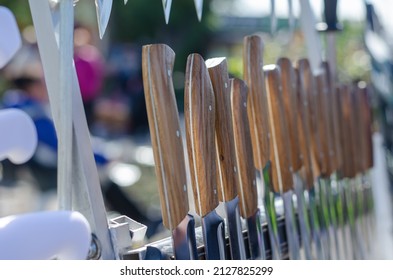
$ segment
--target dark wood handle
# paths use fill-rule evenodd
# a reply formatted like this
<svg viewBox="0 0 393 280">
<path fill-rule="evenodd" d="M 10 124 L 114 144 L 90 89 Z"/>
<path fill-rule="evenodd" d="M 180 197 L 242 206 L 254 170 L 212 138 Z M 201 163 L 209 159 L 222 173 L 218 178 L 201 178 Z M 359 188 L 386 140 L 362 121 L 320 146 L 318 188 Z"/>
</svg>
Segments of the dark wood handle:
<svg viewBox="0 0 393 280">
<path fill-rule="evenodd" d="M 286 120 L 284 116 L 284 103 L 281 91 L 282 91 L 280 72 L 279 68 L 275 65 L 268 65 L 263 68 L 264 69 L 266 84 L 267 100 L 269 116 L 269 122 L 272 150 L 272 161 L 273 183 L 273 187 L 276 192 L 285 193 L 293 188 L 293 179 L 291 171 L 291 168 L 288 131 Z"/>
<path fill-rule="evenodd" d="M 152 144 L 155 162 L 155 166 L 156 174 L 158 179 L 160 199 L 164 224 L 168 229 L 172 230 L 182 221 L 189 211 L 187 192 L 184 153 L 179 123 L 179 119 L 172 80 L 172 73 L 175 55 L 172 49 L 165 45 L 161 44 L 143 46 L 142 53 L 142 60 L 143 80 L 147 111 Z"/>
<path fill-rule="evenodd" d="M 231 100 L 232 116 L 234 135 L 237 165 L 239 180 L 239 192 L 238 190 L 241 214 L 243 218 L 247 218 L 256 213 L 258 205 L 258 198 L 256 184 L 256 176 L 254 164 L 251 137 L 247 112 L 249 104 L 248 103 L 248 90 L 245 82 L 236 78 L 231 80 Z"/>
<path fill-rule="evenodd" d="M 335 89 L 335 82 L 331 74 L 329 65 L 326 61 L 321 64 L 326 74 L 327 86 L 327 94 L 325 98 L 327 107 L 327 111 L 329 131 L 330 136 L 329 140 L 331 144 L 330 147 L 331 151 L 330 156 L 330 166 L 332 171 L 334 172 L 338 170 L 342 164 L 342 155 L 340 150 L 339 139 L 339 126 L 338 122 L 340 121 L 338 118 L 336 97 L 334 93 Z"/>
<path fill-rule="evenodd" d="M 298 61 L 298 67 L 302 89 L 301 93 L 304 94 L 303 100 L 307 102 L 310 133 L 311 153 L 310 155 L 312 164 L 313 174 L 314 178 L 317 178 L 321 176 L 326 168 L 325 164 L 323 160 L 321 143 L 320 139 L 317 110 L 318 108 L 318 104 L 316 96 L 316 80 L 311 71 L 310 65 L 308 59 L 302 59 Z"/>
<path fill-rule="evenodd" d="M 288 132 L 290 141 L 291 159 L 291 165 L 294 172 L 297 172 L 302 167 L 302 163 L 300 149 L 299 141 L 298 122 L 298 116 L 297 112 L 298 108 L 297 103 L 297 87 L 296 74 L 291 61 L 287 58 L 278 58 L 277 65 L 281 68 L 282 87 L 282 91 L 284 104 L 284 108 L 285 116 L 288 127 Z"/>
<path fill-rule="evenodd" d="M 215 97 L 216 109 L 216 145 L 218 168 L 218 178 L 219 200 L 226 202 L 232 200 L 237 196 L 238 180 L 233 133 L 233 128 L 231 115 L 230 84 L 227 68 L 227 62 L 225 58 L 214 58 L 206 61 Z"/>
<path fill-rule="evenodd" d="M 203 58 L 198 54 L 192 54 L 188 56 L 185 80 L 185 115 L 186 137 L 191 179 L 196 211 L 198 215 L 202 217 L 214 210 L 218 205 L 216 169 L 215 138 L 215 100 L 213 90 L 208 72 Z"/>
<path fill-rule="evenodd" d="M 328 124 L 328 116 L 327 99 L 327 85 L 326 76 L 323 70 L 321 73 L 315 76 L 317 89 L 314 94 L 315 101 L 316 105 L 316 118 L 318 138 L 320 142 L 320 158 L 322 170 L 321 171 L 321 175 L 325 177 L 329 177 L 332 173 L 331 166 L 331 159 L 330 155 L 331 151 L 331 143 L 330 138 L 331 136 Z"/>
<path fill-rule="evenodd" d="M 263 43 L 261 37 L 256 35 L 246 36 L 243 42 L 243 58 L 244 80 L 248 86 L 249 92 L 249 98 L 248 115 L 250 126 L 251 135 L 255 166 L 256 168 L 261 170 L 267 163 L 270 158 L 269 135 L 269 125 L 268 120 L 265 84 L 263 70 Z"/>
<path fill-rule="evenodd" d="M 313 104 L 310 100 L 311 93 L 309 92 L 312 90 L 311 85 L 313 80 L 310 65 L 308 59 L 301 59 L 297 61 L 298 81 L 298 94 L 299 102 L 298 100 L 301 123 L 301 130 L 299 134 L 300 138 L 299 139 L 302 151 L 305 179 L 308 187 L 312 186 L 315 178 L 316 178 L 321 174 L 319 162 L 318 164 L 316 149 L 317 151 L 319 147 L 315 147 L 316 143 L 313 139 L 312 123 L 311 118 L 311 107 Z"/>
<path fill-rule="evenodd" d="M 354 141 L 353 136 L 354 135 L 353 131 L 353 127 L 351 123 L 352 114 L 351 109 L 352 109 L 351 94 L 351 89 L 349 85 L 343 85 L 340 90 L 339 99 L 341 112 L 342 122 L 342 130 L 341 135 L 342 133 L 341 141 L 342 139 L 343 157 L 344 160 L 343 165 L 343 170 L 342 174 L 344 177 L 351 178 L 355 175 L 354 160 L 354 151 L 353 145 Z"/>
<path fill-rule="evenodd" d="M 362 127 L 363 127 L 362 131 L 363 133 L 362 137 L 364 140 L 364 147 L 363 145 L 364 153 L 364 161 L 363 172 L 373 167 L 374 163 L 373 158 L 372 125 L 372 111 L 369 98 L 369 94 L 370 88 L 367 84 L 363 83 L 359 83 L 359 102 L 362 120 Z"/>
</svg>

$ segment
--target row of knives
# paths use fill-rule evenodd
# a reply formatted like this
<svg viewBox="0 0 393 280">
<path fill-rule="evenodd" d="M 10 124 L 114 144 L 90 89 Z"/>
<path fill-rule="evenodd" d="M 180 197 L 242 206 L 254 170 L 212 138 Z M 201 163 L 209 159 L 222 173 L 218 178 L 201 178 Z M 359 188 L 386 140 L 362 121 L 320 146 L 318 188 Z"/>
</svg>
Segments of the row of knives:
<svg viewBox="0 0 393 280">
<path fill-rule="evenodd" d="M 192 260 L 199 259 L 217 260 L 272 259 L 365 259 L 370 249 L 373 224 L 373 201 L 369 171 L 373 165 L 372 142 L 372 118 L 369 100 L 370 87 L 364 82 L 341 84 L 331 77 L 328 63 L 324 62 L 317 73 L 313 72 L 307 59 L 292 60 L 280 57 L 274 65 L 263 65 L 263 42 L 260 36 L 253 35 L 244 37 L 243 54 L 243 79 L 229 77 L 226 58 L 218 57 L 205 60 L 200 54 L 190 54 L 187 61 L 184 92 L 185 144 L 182 136 L 172 78 L 175 53 L 168 45 L 160 44 L 142 46 L 142 64 L 144 89 L 164 226 L 172 233 L 171 237 L 128 252 L 123 258 Z M 187 187 L 192 187 L 196 216 L 190 214 Z M 189 170 L 189 185 L 186 170 Z"/>
</svg>

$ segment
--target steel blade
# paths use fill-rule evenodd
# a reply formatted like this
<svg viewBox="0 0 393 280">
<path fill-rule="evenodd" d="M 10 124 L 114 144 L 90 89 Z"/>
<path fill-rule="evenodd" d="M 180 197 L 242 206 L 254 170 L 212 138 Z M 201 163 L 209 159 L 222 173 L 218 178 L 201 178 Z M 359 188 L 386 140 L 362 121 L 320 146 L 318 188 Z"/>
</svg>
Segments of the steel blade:
<svg viewBox="0 0 393 280">
<path fill-rule="evenodd" d="M 246 220 L 247 224 L 248 234 L 249 245 L 250 255 L 251 259 L 260 259 L 265 260 L 266 258 L 266 253 L 264 240 L 261 221 L 260 218 L 260 212 L 258 208 L 257 212 Z"/>
<path fill-rule="evenodd" d="M 207 260 L 222 260 L 226 259 L 225 246 L 225 229 L 224 220 L 217 214 L 215 210 L 209 213 L 202 218 L 202 225 L 203 235 L 205 246 L 205 252 Z"/>
<path fill-rule="evenodd" d="M 168 24 L 170 15 L 171 8 L 172 2 L 172 0 L 162 0 L 163 5 L 164 13 L 166 24 Z"/>
<path fill-rule="evenodd" d="M 203 0 L 194 0 L 194 2 L 197 14 L 198 19 L 200 22 L 202 18 L 203 6 Z"/>
<path fill-rule="evenodd" d="M 98 25 L 99 33 L 100 38 L 102 39 L 103 37 L 109 22 L 112 6 L 113 0 L 95 0 L 96 9 Z"/>
<path fill-rule="evenodd" d="M 296 260 L 300 259 L 300 247 L 297 226 L 293 206 L 293 191 L 288 191 L 284 193 L 283 192 L 282 196 L 284 204 L 284 211 L 286 230 L 288 244 L 289 250 L 290 259 L 296 259 Z"/>
<path fill-rule="evenodd" d="M 194 217 L 188 214 L 178 226 L 172 231 L 173 241 L 174 255 L 177 260 L 197 260 L 198 258 L 195 233 L 194 228 L 195 230 L 195 222 Z"/>
<path fill-rule="evenodd" d="M 227 224 L 228 228 L 230 245 L 231 255 L 232 260 L 245 260 L 246 258 L 245 248 L 240 217 L 239 210 L 238 205 L 239 207 L 239 199 L 236 195 L 236 197 L 230 201 L 225 202 L 225 206 L 227 218 Z"/>
<path fill-rule="evenodd" d="M 326 259 L 326 250 L 324 246 L 323 247 L 322 232 L 320 222 L 320 220 L 317 203 L 315 191 L 315 188 L 311 188 L 308 192 L 309 205 L 310 213 L 310 218 L 312 230 L 312 238 L 316 247 L 316 253 L 317 259 L 321 260 Z"/>
</svg>

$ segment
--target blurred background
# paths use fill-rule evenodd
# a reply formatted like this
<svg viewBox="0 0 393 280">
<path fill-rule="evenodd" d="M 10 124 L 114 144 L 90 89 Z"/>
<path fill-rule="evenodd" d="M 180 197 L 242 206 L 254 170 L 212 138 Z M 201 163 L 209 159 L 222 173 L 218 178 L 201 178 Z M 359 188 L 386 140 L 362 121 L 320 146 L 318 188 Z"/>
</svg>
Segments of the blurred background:
<svg viewBox="0 0 393 280">
<path fill-rule="evenodd" d="M 242 0 L 204 0 L 202 21 L 198 22 L 193 0 L 173 0 L 169 23 L 166 25 L 161 0 L 133 0 L 124 5 L 123 1 L 114 1 L 108 28 L 103 38 L 99 39 L 94 1 L 79 0 L 75 6 L 74 58 L 102 185 L 108 211 L 125 214 L 149 226 L 149 238 L 158 238 L 155 234 L 161 231 L 160 208 L 143 91 L 141 67 L 141 49 L 144 44 L 167 43 L 176 53 L 173 79 L 180 115 L 183 111 L 184 74 L 189 53 L 199 53 L 206 59 L 219 56 L 227 56 L 230 75 L 242 78 L 242 45 L 244 36 L 257 33 L 263 37 L 265 45 L 264 64 L 274 63 L 278 57 L 285 56 L 295 61 L 307 55 L 304 37 L 298 20 L 299 12 L 299 2 L 294 0 L 296 23 L 293 33 L 289 29 L 287 1 L 276 1 L 277 29 L 272 33 L 270 14 L 270 1 Z M 0 0 L 0 5 L 8 7 L 15 14 L 23 39 L 24 44 L 13 60 L 0 73 L 0 99 L 3 107 L 17 107 L 30 111 L 39 130 L 39 146 L 33 159 L 19 167 L 4 160 L 1 164 L 0 201 L 0 217 L 12 214 L 56 208 L 56 137 L 50 115 L 49 105 L 31 18 L 28 1 Z M 370 83 L 378 73 L 390 77 L 392 30 L 393 24 L 388 13 L 393 10 L 393 0 L 373 1 L 375 12 L 368 11 L 363 0 L 338 1 L 338 17 L 344 28 L 337 36 L 337 66 L 339 81 L 346 82 L 362 80 Z M 385 178 L 386 191 L 389 191 L 389 164 L 393 166 L 393 160 L 390 154 L 390 125 L 393 121 L 393 114 L 390 110 L 391 102 L 390 82 L 386 87 L 377 88 L 373 99 L 375 122 L 374 130 L 378 133 L 376 154 L 383 173 L 375 173 L 381 178 Z M 384 58 L 376 59 L 372 50 L 367 47 L 365 30 L 372 30 L 382 41 L 381 49 L 386 50 Z M 322 20 L 323 0 L 312 0 L 312 5 L 318 21 Z M 325 43 L 325 36 L 321 33 L 321 38 Z"/>
</svg>

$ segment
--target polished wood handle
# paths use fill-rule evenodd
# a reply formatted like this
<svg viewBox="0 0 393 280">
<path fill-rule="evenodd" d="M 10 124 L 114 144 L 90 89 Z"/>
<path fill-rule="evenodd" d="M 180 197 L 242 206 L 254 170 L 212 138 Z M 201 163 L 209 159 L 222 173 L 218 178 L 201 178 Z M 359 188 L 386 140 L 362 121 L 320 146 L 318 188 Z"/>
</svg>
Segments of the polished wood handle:
<svg viewBox="0 0 393 280">
<path fill-rule="evenodd" d="M 299 120 L 298 124 L 299 132 L 299 142 L 302 155 L 303 167 L 302 171 L 303 177 L 307 185 L 307 188 L 311 188 L 314 184 L 314 173 L 319 174 L 319 166 L 317 165 L 315 155 L 313 151 L 313 143 L 311 140 L 311 126 L 309 104 L 309 96 L 307 93 L 308 88 L 307 87 L 306 79 L 308 78 L 305 72 L 310 71 L 310 62 L 306 59 L 301 59 L 296 62 L 297 86 L 298 90 L 297 94 L 298 100 L 298 112 Z"/>
<path fill-rule="evenodd" d="M 216 134 L 216 145 L 218 173 L 218 188 L 219 200 L 226 202 L 232 200 L 237 196 L 238 180 L 233 132 L 233 128 L 231 114 L 230 87 L 230 83 L 227 68 L 227 63 L 226 58 L 214 58 L 206 61 L 207 66 L 212 84 L 215 97 L 216 111 L 216 124 L 215 128 Z"/>
<path fill-rule="evenodd" d="M 306 113 L 308 125 L 309 132 L 310 146 L 310 155 L 312 168 L 312 172 L 315 180 L 316 179 L 321 176 L 323 168 L 321 158 L 321 148 L 319 138 L 317 118 L 316 111 L 317 105 L 315 95 L 316 87 L 315 83 L 315 79 L 311 71 L 310 63 L 309 63 L 308 59 L 301 59 L 297 62 L 297 66 L 299 74 L 299 78 L 300 82 L 302 99 L 307 111 Z"/>
<path fill-rule="evenodd" d="M 359 88 L 359 102 L 362 119 L 363 134 L 362 138 L 364 139 L 364 145 L 363 147 L 364 151 L 364 155 L 363 172 L 373 167 L 374 163 L 373 158 L 372 125 L 372 111 L 369 98 L 369 94 L 370 88 L 366 83 L 363 82 L 358 84 Z"/>
<path fill-rule="evenodd" d="M 215 100 L 213 90 L 208 72 L 203 58 L 198 54 L 192 54 L 188 56 L 186 69 L 185 82 L 185 120 L 187 147 L 189 162 L 191 180 L 194 198 L 196 213 L 202 217 L 214 210 L 218 205 L 216 168 L 215 139 Z"/>
<path fill-rule="evenodd" d="M 282 90 L 284 105 L 284 113 L 288 127 L 288 131 L 290 143 L 291 157 L 291 165 L 294 172 L 297 172 L 302 166 L 301 154 L 300 150 L 299 139 L 298 123 L 298 119 L 297 92 L 297 80 L 295 70 L 292 65 L 292 62 L 287 58 L 282 57 L 277 60 L 277 64 L 281 70 L 282 86 Z"/>
<path fill-rule="evenodd" d="M 341 105 L 342 127 L 342 135 L 341 140 L 342 138 L 343 158 L 344 159 L 343 166 L 343 170 L 342 175 L 347 178 L 351 178 L 355 175 L 355 171 L 354 152 L 356 152 L 354 148 L 354 141 L 353 137 L 354 135 L 353 130 L 353 126 L 351 122 L 352 114 L 351 90 L 351 88 L 349 85 L 342 85 L 339 96 L 340 96 L 339 101 Z"/>
<path fill-rule="evenodd" d="M 240 211 L 243 218 L 247 218 L 256 213 L 258 206 L 258 198 L 256 184 L 256 176 L 254 164 L 251 137 L 247 112 L 249 104 L 248 103 L 248 89 L 244 81 L 236 78 L 230 80 L 231 84 L 231 100 L 232 118 L 234 134 L 236 157 L 239 180 L 239 191 L 238 191 L 240 203 Z"/>
<path fill-rule="evenodd" d="M 339 122 L 337 110 L 338 110 L 337 105 L 336 96 L 334 93 L 335 89 L 336 91 L 335 82 L 331 74 L 330 67 L 328 62 L 325 61 L 321 64 L 325 72 L 327 81 L 327 86 L 328 92 L 327 90 L 326 100 L 328 120 L 328 124 L 330 133 L 330 137 L 329 141 L 331 142 L 330 165 L 333 172 L 334 172 L 340 169 L 340 167 L 342 164 L 342 155 L 340 143 L 339 138 Z"/>
<path fill-rule="evenodd" d="M 272 150 L 272 159 L 273 187 L 276 192 L 285 193 L 293 188 L 293 177 L 291 172 L 291 168 L 288 131 L 286 120 L 284 116 L 284 104 L 283 97 L 281 92 L 282 90 L 280 72 L 279 68 L 275 65 L 268 65 L 263 68 L 264 69 L 266 84 L 267 100 L 269 116 L 269 122 Z"/>
<path fill-rule="evenodd" d="M 320 142 L 320 149 L 321 172 L 322 177 L 328 177 L 332 174 L 331 159 L 330 155 L 331 151 L 331 143 L 330 138 L 331 136 L 328 123 L 327 93 L 327 84 L 326 77 L 324 71 L 320 71 L 322 72 L 315 76 L 316 84 L 316 90 L 314 94 L 316 108 L 316 119 L 318 138 Z"/>
<path fill-rule="evenodd" d="M 243 66 L 244 78 L 249 90 L 249 98 L 248 115 L 250 126 L 252 145 L 254 157 L 255 167 L 260 170 L 265 167 L 270 158 L 269 135 L 269 124 L 268 120 L 266 94 L 263 67 L 263 43 L 261 37 L 257 35 L 253 35 L 244 37 L 243 46 Z"/>
<path fill-rule="evenodd" d="M 158 181 L 161 206 L 162 210 L 163 222 L 168 229 L 173 230 L 182 221 L 189 211 L 189 207 L 187 193 L 186 178 L 184 152 L 180 130 L 179 119 L 172 80 L 172 73 L 175 56 L 175 54 L 171 48 L 162 44 L 142 46 L 142 57 L 143 83 L 151 138 L 155 162 L 155 168 Z"/>
</svg>

